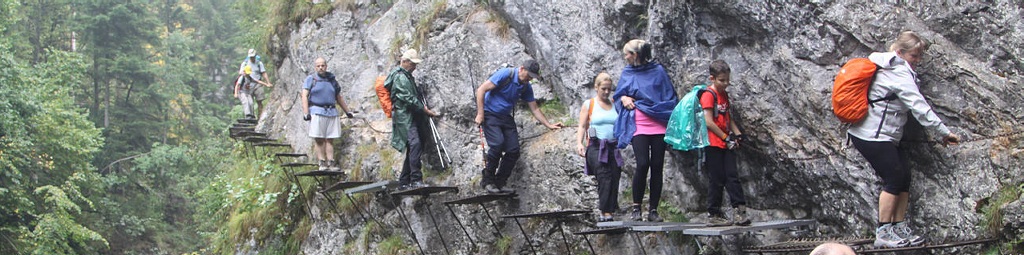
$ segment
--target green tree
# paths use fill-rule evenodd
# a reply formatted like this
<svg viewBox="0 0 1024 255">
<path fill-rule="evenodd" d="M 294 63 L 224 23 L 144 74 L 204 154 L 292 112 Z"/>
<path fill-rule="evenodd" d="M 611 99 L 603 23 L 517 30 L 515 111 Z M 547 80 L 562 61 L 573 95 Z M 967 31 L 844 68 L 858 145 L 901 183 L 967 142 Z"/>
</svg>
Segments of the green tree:
<svg viewBox="0 0 1024 255">
<path fill-rule="evenodd" d="M 90 216 L 101 226 L 98 230 L 111 241 L 110 253 L 123 254 L 149 254 L 154 253 L 175 254 L 201 249 L 206 246 L 192 217 L 195 191 L 208 185 L 216 169 L 222 169 L 229 144 L 223 129 L 229 125 L 223 113 L 228 111 L 227 100 L 207 100 L 218 97 L 218 86 L 203 68 L 214 68 L 207 60 L 222 64 L 228 56 L 218 53 L 224 49 L 210 48 L 206 41 L 227 40 L 219 37 L 232 33 L 220 33 L 210 20 L 218 20 L 202 16 L 201 10 L 212 17 L 225 15 L 214 10 L 195 8 L 193 4 L 207 8 L 215 7 L 210 0 L 186 1 L 169 0 L 150 3 L 144 10 L 151 10 L 151 28 L 155 41 L 126 41 L 121 43 L 145 43 L 146 58 L 135 58 L 150 71 L 141 77 L 150 82 L 125 87 L 121 78 L 111 80 L 115 100 L 103 101 L 111 104 L 110 118 L 114 120 L 104 129 L 108 144 L 95 162 L 100 167 L 106 191 L 93 198 L 101 206 Z M 204 31 L 216 36 L 211 39 L 204 37 Z M 89 48 L 94 41 L 87 41 L 83 47 Z M 102 76 L 94 72 L 93 77 Z M 218 47 L 227 46 L 221 42 Z"/>
<path fill-rule="evenodd" d="M 23 0 L 18 12 L 13 14 L 21 21 L 14 25 L 9 36 L 16 39 L 12 44 L 13 51 L 19 58 L 28 60 L 30 64 L 34 64 L 46 61 L 44 58 L 48 56 L 47 51 L 54 50 L 71 51 L 73 34 L 71 30 L 71 21 L 68 17 L 74 16 L 72 0 Z"/>
<path fill-rule="evenodd" d="M 155 84 L 153 62 L 155 48 L 159 42 L 156 18 L 147 2 L 140 1 L 90 0 L 77 0 L 76 30 L 81 31 L 81 51 L 88 57 L 91 66 L 88 70 L 92 86 L 85 100 L 90 107 L 91 119 L 104 128 L 104 134 L 107 139 L 103 153 L 96 158 L 97 165 L 104 165 L 115 160 L 147 151 L 152 142 L 160 140 L 164 127 L 160 126 L 165 99 L 154 90 L 159 86 Z"/>
<path fill-rule="evenodd" d="M 92 202 L 82 194 L 96 189 L 96 173 L 90 163 L 103 142 L 100 132 L 86 117 L 86 113 L 74 105 L 71 92 L 83 77 L 84 63 L 78 54 L 50 51 L 47 58 L 61 61 L 45 62 L 30 66 L 9 55 L 0 55 L 0 93 L 0 132 L 0 216 L 0 254 L 66 254 L 91 253 L 106 246 L 106 240 L 81 219 L 82 207 L 92 208 Z M 0 51 L 10 50 L 9 41 L 0 41 Z M 0 6 L 10 6 L 6 0 Z"/>
</svg>

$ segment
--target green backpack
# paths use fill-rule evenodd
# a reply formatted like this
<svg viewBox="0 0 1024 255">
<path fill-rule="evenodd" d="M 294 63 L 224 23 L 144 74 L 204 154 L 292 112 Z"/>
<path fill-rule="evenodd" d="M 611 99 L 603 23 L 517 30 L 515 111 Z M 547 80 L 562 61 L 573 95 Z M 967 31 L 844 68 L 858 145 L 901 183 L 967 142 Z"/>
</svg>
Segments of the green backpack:
<svg viewBox="0 0 1024 255">
<path fill-rule="evenodd" d="M 664 141 L 674 149 L 686 151 L 703 148 L 710 145 L 707 126 L 704 116 L 703 110 L 700 104 L 700 97 L 703 92 L 715 93 L 708 89 L 706 85 L 702 84 L 695 86 L 682 98 L 674 109 L 667 125 Z"/>
</svg>

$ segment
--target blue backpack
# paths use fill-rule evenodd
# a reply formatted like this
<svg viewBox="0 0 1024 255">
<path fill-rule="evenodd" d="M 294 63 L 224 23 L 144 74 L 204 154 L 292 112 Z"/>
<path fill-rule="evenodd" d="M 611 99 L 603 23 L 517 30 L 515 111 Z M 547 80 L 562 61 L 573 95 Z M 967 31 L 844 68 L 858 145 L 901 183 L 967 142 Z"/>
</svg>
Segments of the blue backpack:
<svg viewBox="0 0 1024 255">
<path fill-rule="evenodd" d="M 703 110 L 700 104 L 700 97 L 705 91 L 714 94 L 713 90 L 708 89 L 706 85 L 701 84 L 695 86 L 682 98 L 674 109 L 667 125 L 664 141 L 674 149 L 686 151 L 703 148 L 710 145 L 707 126 Z"/>
</svg>

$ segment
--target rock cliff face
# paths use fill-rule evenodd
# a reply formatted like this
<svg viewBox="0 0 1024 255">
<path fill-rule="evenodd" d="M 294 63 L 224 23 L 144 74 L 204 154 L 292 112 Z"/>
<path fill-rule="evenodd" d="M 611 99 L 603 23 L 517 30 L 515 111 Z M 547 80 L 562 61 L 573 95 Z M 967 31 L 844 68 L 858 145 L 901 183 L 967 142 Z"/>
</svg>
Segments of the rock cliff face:
<svg viewBox="0 0 1024 255">
<path fill-rule="evenodd" d="M 343 86 L 347 103 L 359 111 L 357 119 L 344 119 L 344 136 L 336 150 L 354 179 L 374 180 L 395 179 L 405 155 L 389 147 L 390 120 L 383 116 L 372 88 L 374 79 L 394 66 L 397 53 L 416 45 L 425 59 L 414 73 L 429 106 L 445 113 L 435 124 L 455 164 L 450 170 L 441 169 L 432 143 L 425 144 L 425 170 L 428 183 L 461 187 L 460 194 L 391 201 L 379 196 L 356 199 L 376 217 L 399 226 L 399 213 L 393 202 L 405 207 L 421 245 L 432 254 L 442 254 L 444 241 L 454 254 L 518 254 L 530 251 L 513 221 L 497 219 L 502 238 L 495 234 L 483 212 L 474 205 L 453 208 L 480 246 L 474 249 L 441 201 L 480 193 L 481 139 L 472 120 L 475 109 L 472 91 L 503 63 L 518 63 L 530 58 L 540 61 L 545 82 L 533 86 L 549 120 L 574 125 L 583 100 L 594 95 L 588 85 L 599 70 L 606 70 L 617 78 L 624 64 L 620 50 L 625 42 L 636 37 L 654 42 L 656 58 L 665 65 L 680 95 L 706 79 L 709 62 L 720 58 L 732 65 L 732 94 L 735 117 L 750 139 L 739 152 L 740 173 L 754 220 L 809 218 L 820 222 L 807 233 L 779 232 L 728 239 L 716 248 L 733 254 L 742 245 L 774 243 L 795 235 L 873 237 L 880 184 L 857 150 L 845 146 L 844 132 L 830 112 L 831 81 L 839 66 L 848 59 L 886 50 L 899 30 L 915 30 L 934 43 L 919 70 L 920 88 L 938 115 L 966 142 L 948 148 L 929 142 L 937 137 L 911 120 L 900 150 L 913 173 L 914 184 L 909 219 L 935 241 L 991 236 L 989 224 L 1011 238 L 1021 234 L 1020 199 L 994 199 L 1001 190 L 1018 188 L 1024 180 L 1024 143 L 1021 136 L 989 138 L 1022 130 L 1024 97 L 1020 91 L 1024 51 L 1024 5 L 1017 1 L 926 1 L 907 4 L 902 1 L 695 1 L 493 1 L 380 1 L 356 0 L 319 19 L 303 21 L 273 43 L 275 86 L 261 128 L 280 134 L 303 152 L 311 150 L 299 99 L 302 79 L 312 71 L 313 58 L 323 55 Z M 520 192 L 517 201 L 493 203 L 491 214 L 498 215 L 596 207 L 596 190 L 592 177 L 582 175 L 582 159 L 574 154 L 574 127 L 551 132 L 536 122 L 522 103 L 516 113 L 524 152 L 509 183 Z M 394 246 L 413 252 L 416 248 L 404 229 L 366 225 L 349 206 L 334 216 L 321 195 L 314 213 L 321 215 L 301 248 L 305 254 L 380 254 Z M 690 221 L 705 221 L 706 176 L 697 169 L 695 153 L 673 152 L 667 156 L 664 202 Z M 649 254 L 694 254 L 698 250 L 689 237 L 651 233 L 641 236 Z M 529 221 L 524 226 L 543 253 L 562 254 L 565 249 L 557 226 L 545 221 Z M 634 254 L 638 249 L 629 236 L 607 236 L 593 240 L 598 254 Z M 630 150 L 620 189 L 628 192 L 635 163 Z M 998 201 L 996 213 L 1006 213 L 1001 222 L 989 222 L 983 209 Z M 570 234 L 568 242 L 575 253 L 589 252 L 585 241 Z M 587 230 L 594 219 L 565 222 L 567 231 Z M 434 232 L 427 209 L 433 209 L 443 235 Z M 979 247 L 970 247 L 949 253 L 978 253 Z M 631 199 L 624 193 L 619 200 L 624 209 Z"/>
</svg>

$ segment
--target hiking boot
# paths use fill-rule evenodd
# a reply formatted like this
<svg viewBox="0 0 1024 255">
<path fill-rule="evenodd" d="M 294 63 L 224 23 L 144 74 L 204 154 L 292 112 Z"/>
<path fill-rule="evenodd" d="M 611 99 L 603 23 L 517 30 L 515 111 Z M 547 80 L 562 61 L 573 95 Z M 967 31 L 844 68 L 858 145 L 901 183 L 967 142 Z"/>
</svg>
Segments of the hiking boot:
<svg viewBox="0 0 1024 255">
<path fill-rule="evenodd" d="M 917 235 L 914 235 L 912 230 L 909 227 L 906 221 L 905 221 L 894 224 L 892 231 L 898 236 L 908 241 L 909 246 L 917 246 L 923 244 L 926 240 L 925 238 Z"/>
<path fill-rule="evenodd" d="M 329 169 L 328 162 L 329 161 L 324 160 L 320 160 L 318 170 L 321 171 L 326 171 Z"/>
<path fill-rule="evenodd" d="M 414 189 L 417 188 L 427 187 L 429 186 L 421 181 L 416 181 L 409 185 L 409 187 Z"/>
<path fill-rule="evenodd" d="M 328 166 L 328 170 L 331 171 L 339 172 L 342 171 L 337 161 L 333 160 L 328 160 L 330 161 L 327 161 Z"/>
<path fill-rule="evenodd" d="M 894 248 L 905 247 L 909 245 L 909 241 L 899 236 L 895 233 L 893 229 L 894 225 L 890 223 L 882 226 L 876 229 L 876 238 L 874 242 L 874 246 L 882 248 Z"/>
<path fill-rule="evenodd" d="M 410 185 L 408 184 L 400 184 L 398 188 L 397 187 L 397 191 L 402 191 L 410 189 Z"/>
<path fill-rule="evenodd" d="M 713 215 L 711 216 L 710 216 L 707 224 L 705 224 L 709 227 L 727 226 L 732 225 L 732 222 L 719 215 Z"/>
<path fill-rule="evenodd" d="M 647 221 L 650 222 L 662 222 L 663 220 L 659 215 L 657 211 L 658 210 L 650 210 L 647 216 Z"/>
<path fill-rule="evenodd" d="M 600 215 L 598 218 L 598 222 L 607 222 L 614 221 L 614 219 L 612 215 Z"/>
<path fill-rule="evenodd" d="M 497 187 L 492 184 L 487 184 L 484 188 L 484 190 L 488 193 L 492 193 L 492 194 L 502 192 Z"/>
<path fill-rule="evenodd" d="M 742 226 L 748 226 L 752 223 L 746 212 L 746 207 L 741 205 L 735 209 L 733 216 L 733 220 L 732 220 L 735 225 Z"/>
<path fill-rule="evenodd" d="M 515 193 L 516 191 L 517 190 L 507 187 L 499 187 L 501 188 L 497 188 L 503 193 Z"/>
<path fill-rule="evenodd" d="M 641 221 L 643 220 L 641 211 L 639 205 L 634 205 L 632 206 L 631 219 L 633 221 Z"/>
</svg>

